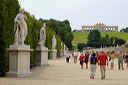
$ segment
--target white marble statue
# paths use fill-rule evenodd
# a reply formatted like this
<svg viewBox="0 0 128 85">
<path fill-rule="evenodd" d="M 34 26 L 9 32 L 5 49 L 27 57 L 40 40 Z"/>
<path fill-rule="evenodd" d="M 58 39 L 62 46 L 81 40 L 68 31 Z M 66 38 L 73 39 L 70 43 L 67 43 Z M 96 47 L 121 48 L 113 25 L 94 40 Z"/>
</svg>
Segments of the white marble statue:
<svg viewBox="0 0 128 85">
<path fill-rule="evenodd" d="M 45 46 L 46 34 L 45 29 L 46 25 L 45 22 L 43 26 L 40 30 L 40 34 L 39 45 L 41 46 Z"/>
<path fill-rule="evenodd" d="M 61 50 L 63 50 L 63 42 L 61 42 Z"/>
<path fill-rule="evenodd" d="M 52 42 L 52 49 L 55 49 L 56 47 L 56 40 L 55 35 L 53 35 Z"/>
<path fill-rule="evenodd" d="M 14 45 L 23 45 L 25 40 L 28 33 L 26 32 L 28 32 L 26 20 L 27 20 L 27 18 L 24 14 L 24 12 L 21 8 L 19 14 L 17 14 L 16 18 L 15 16 L 14 25 L 14 30 L 15 34 L 14 41 Z"/>
</svg>

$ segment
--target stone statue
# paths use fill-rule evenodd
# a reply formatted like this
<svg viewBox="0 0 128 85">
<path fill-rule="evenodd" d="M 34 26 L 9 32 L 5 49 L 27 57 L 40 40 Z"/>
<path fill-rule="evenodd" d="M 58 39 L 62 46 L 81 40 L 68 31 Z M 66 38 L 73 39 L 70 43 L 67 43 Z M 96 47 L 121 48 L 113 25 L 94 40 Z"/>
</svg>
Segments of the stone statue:
<svg viewBox="0 0 128 85">
<path fill-rule="evenodd" d="M 55 35 L 53 35 L 52 42 L 52 49 L 55 49 L 56 47 L 56 40 Z"/>
<path fill-rule="evenodd" d="M 45 46 L 46 34 L 45 30 L 46 24 L 44 22 L 42 29 L 41 27 L 40 34 L 39 45 L 41 46 Z"/>
<path fill-rule="evenodd" d="M 61 42 L 61 50 L 63 50 L 63 42 Z"/>
<path fill-rule="evenodd" d="M 27 22 L 26 24 L 27 17 L 23 14 L 24 12 L 21 8 L 19 14 L 17 14 L 16 18 L 15 16 L 14 25 L 14 30 L 15 34 L 14 41 L 14 45 L 23 45 L 25 40 L 28 33 L 27 32 L 28 28 L 27 30 Z"/>
</svg>

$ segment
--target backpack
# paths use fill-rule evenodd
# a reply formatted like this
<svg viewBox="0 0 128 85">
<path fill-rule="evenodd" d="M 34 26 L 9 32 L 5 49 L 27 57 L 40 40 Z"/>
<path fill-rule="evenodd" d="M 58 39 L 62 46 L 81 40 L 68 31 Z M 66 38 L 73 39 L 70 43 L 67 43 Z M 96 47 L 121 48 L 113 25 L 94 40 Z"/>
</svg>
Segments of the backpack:
<svg viewBox="0 0 128 85">
<path fill-rule="evenodd" d="M 91 65 L 92 64 L 96 64 L 97 60 L 95 56 L 94 58 L 93 55 L 90 60 Z"/>
</svg>

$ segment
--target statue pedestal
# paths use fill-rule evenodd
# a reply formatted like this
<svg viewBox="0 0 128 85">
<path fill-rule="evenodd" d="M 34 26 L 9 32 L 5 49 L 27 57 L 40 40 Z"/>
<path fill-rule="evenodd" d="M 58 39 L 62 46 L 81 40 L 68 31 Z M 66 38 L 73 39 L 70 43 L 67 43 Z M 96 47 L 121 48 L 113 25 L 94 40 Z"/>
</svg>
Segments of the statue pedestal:
<svg viewBox="0 0 128 85">
<path fill-rule="evenodd" d="M 44 46 L 40 47 L 42 46 L 40 46 L 36 48 L 37 56 L 37 65 L 41 66 L 45 66 L 48 65 L 48 48 L 47 48 Z"/>
<path fill-rule="evenodd" d="M 52 49 L 50 52 L 50 59 L 57 59 L 57 50 L 56 49 Z"/>
<path fill-rule="evenodd" d="M 64 50 L 61 50 L 61 57 L 65 56 L 64 55 Z"/>
<path fill-rule="evenodd" d="M 7 72 L 7 76 L 21 77 L 26 76 L 30 76 L 31 75 L 30 68 L 30 53 L 32 50 L 29 45 L 10 45 L 8 49 L 7 47 L 7 51 L 9 52 L 9 72 Z"/>
</svg>

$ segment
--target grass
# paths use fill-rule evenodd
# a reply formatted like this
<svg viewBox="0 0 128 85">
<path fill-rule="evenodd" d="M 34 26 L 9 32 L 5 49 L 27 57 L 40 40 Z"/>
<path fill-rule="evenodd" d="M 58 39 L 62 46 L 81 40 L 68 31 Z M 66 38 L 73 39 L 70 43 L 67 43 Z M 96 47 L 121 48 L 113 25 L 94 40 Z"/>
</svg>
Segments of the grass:
<svg viewBox="0 0 128 85">
<path fill-rule="evenodd" d="M 89 33 L 87 32 L 73 32 L 74 40 L 73 38 L 72 44 L 76 46 L 78 42 L 79 43 L 86 43 L 87 42 L 87 38 Z M 128 41 L 128 33 L 118 32 L 101 32 L 101 36 L 104 37 L 108 34 L 110 38 L 111 37 L 113 36 L 114 38 L 114 36 L 125 40 Z"/>
</svg>

